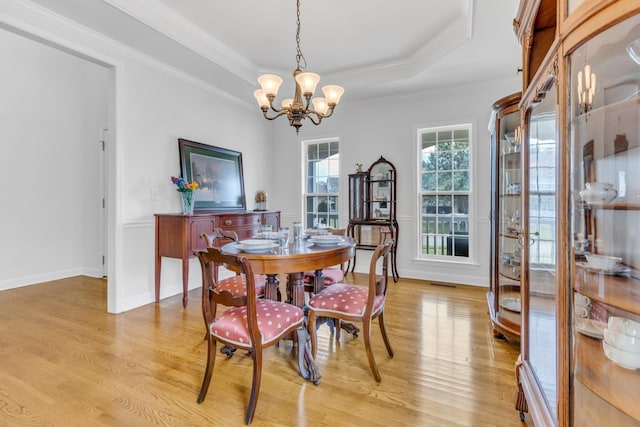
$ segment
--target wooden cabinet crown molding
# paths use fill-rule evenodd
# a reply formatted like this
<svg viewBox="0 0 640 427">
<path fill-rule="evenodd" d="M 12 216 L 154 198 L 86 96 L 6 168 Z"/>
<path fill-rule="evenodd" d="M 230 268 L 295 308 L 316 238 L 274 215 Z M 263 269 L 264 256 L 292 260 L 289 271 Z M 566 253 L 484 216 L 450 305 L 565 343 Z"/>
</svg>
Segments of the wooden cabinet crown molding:
<svg viewBox="0 0 640 427">
<path fill-rule="evenodd" d="M 557 21 L 558 21 L 556 0 L 521 0 L 518 14 L 514 20 L 514 28 L 519 41 L 523 48 L 523 90 L 528 87 L 544 62 L 544 60 L 551 50 L 557 37 Z"/>
<path fill-rule="evenodd" d="M 558 78 L 558 51 L 559 43 L 557 40 L 550 50 L 544 61 L 539 68 L 538 71 L 527 87 L 522 99 L 520 106 L 524 112 L 542 100 L 547 92 Z"/>
</svg>

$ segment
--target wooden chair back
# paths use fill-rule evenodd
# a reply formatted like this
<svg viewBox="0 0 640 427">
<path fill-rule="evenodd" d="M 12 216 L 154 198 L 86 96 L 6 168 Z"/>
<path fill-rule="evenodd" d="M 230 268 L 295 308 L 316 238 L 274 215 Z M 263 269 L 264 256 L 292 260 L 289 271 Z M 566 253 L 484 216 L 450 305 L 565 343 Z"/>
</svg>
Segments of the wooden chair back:
<svg viewBox="0 0 640 427">
<path fill-rule="evenodd" d="M 217 309 L 219 305 L 231 307 L 247 307 L 247 317 L 248 327 L 252 340 L 259 340 L 259 332 L 255 310 L 256 303 L 255 278 L 249 263 L 244 257 L 224 254 L 216 247 L 209 247 L 205 250 L 197 252 L 196 255 L 200 261 L 202 271 L 203 285 L 202 311 L 207 327 L 215 321 Z M 221 291 L 217 290 L 218 280 L 213 271 L 221 265 L 245 275 L 247 292 L 242 296 L 237 296 L 226 290 Z M 252 346 L 249 342 L 248 349 Z"/>
<path fill-rule="evenodd" d="M 239 239 L 236 232 L 232 230 L 225 230 L 221 228 L 216 228 L 210 233 L 201 233 L 200 237 L 204 240 L 207 248 L 212 247 L 220 247 L 225 244 L 233 241 L 237 242 Z M 229 266 L 224 267 L 238 274 L 241 272 Z M 216 281 L 218 278 L 218 268 L 216 267 L 213 271 Z"/>
<path fill-rule="evenodd" d="M 375 297 L 380 296 L 386 297 L 387 290 L 389 282 L 388 278 L 389 260 L 392 248 L 395 240 L 391 239 L 385 243 L 377 246 L 372 256 L 370 264 L 368 282 L 369 290 L 367 308 L 365 312 L 365 316 L 370 315 L 372 309 L 373 309 Z"/>
</svg>

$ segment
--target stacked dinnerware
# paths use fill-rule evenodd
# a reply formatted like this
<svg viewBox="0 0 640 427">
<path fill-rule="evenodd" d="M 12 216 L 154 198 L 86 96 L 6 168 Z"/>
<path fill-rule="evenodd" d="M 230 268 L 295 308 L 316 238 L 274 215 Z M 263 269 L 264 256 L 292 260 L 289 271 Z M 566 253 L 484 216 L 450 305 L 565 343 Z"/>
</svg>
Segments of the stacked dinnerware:
<svg viewBox="0 0 640 427">
<path fill-rule="evenodd" d="M 603 349 L 606 357 L 621 367 L 632 370 L 640 368 L 640 323 L 627 318 L 611 316 L 608 321 L 607 327 L 604 331 Z"/>
</svg>

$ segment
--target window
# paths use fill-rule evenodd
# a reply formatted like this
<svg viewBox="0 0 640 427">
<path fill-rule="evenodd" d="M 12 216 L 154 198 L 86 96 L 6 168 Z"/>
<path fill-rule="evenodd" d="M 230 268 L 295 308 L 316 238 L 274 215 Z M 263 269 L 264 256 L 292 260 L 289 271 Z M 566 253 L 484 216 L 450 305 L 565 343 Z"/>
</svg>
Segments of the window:
<svg viewBox="0 0 640 427">
<path fill-rule="evenodd" d="M 442 257 L 469 257 L 469 226 L 472 213 L 470 209 L 471 151 L 471 124 L 453 126 L 421 129 L 418 130 L 419 158 L 419 199 L 420 213 L 419 218 L 420 240 L 419 257 L 425 258 Z"/>
<path fill-rule="evenodd" d="M 339 228 L 339 143 L 337 139 L 329 140 L 318 140 L 306 142 L 305 177 L 306 183 L 305 187 L 304 202 L 305 228 L 317 227 L 319 223 L 334 228 Z"/>
</svg>

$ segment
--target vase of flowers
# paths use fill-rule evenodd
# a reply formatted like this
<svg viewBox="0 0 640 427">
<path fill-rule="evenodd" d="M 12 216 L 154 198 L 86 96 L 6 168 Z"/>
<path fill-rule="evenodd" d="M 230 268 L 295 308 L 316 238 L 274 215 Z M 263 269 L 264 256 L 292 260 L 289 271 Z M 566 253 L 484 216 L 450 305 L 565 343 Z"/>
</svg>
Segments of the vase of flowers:
<svg viewBox="0 0 640 427">
<path fill-rule="evenodd" d="M 193 215 L 194 211 L 195 199 L 195 195 L 194 191 L 198 188 L 199 184 L 197 181 L 189 182 L 180 177 L 171 176 L 172 182 L 176 185 L 177 189 L 181 196 L 182 208 L 183 214 L 188 215 Z"/>
</svg>

